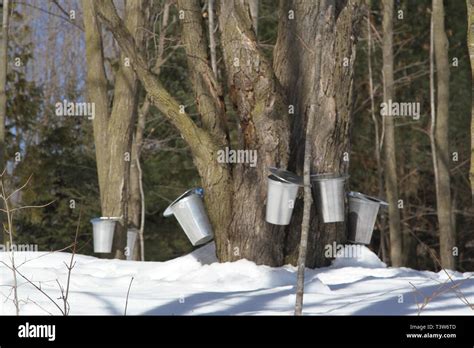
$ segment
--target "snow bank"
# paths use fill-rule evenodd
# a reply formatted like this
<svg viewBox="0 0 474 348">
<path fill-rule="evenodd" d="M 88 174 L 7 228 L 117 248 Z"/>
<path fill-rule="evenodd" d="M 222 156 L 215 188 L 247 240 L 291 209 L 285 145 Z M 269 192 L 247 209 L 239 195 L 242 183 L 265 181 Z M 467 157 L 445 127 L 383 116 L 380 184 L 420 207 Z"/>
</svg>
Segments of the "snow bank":
<svg viewBox="0 0 474 348">
<path fill-rule="evenodd" d="M 227 315 L 289 315 L 293 313 L 295 294 L 296 268 L 291 265 L 278 268 L 259 266 L 247 260 L 228 263 L 217 263 L 214 245 L 211 243 L 185 256 L 165 262 L 140 262 L 98 259 L 90 256 L 76 255 L 76 264 L 72 273 L 70 299 L 71 315 L 96 314 L 123 315 L 129 282 L 134 278 L 130 293 L 127 315 L 192 315 L 196 314 Z M 405 268 L 388 268 L 367 247 L 361 247 L 357 254 L 349 254 L 350 250 L 346 250 L 330 267 L 306 271 L 304 314 L 353 314 L 357 315 L 378 314 L 386 315 L 417 314 L 416 302 L 413 287 L 427 296 L 438 290 L 440 286 L 453 286 L 446 273 L 421 272 Z M 16 262 L 21 272 L 55 299 L 60 296 L 57 280 L 64 285 L 67 277 L 67 270 L 64 262 L 68 262 L 71 255 L 67 253 L 19 252 L 16 256 Z M 18 291 L 21 302 L 21 313 L 33 315 L 60 314 L 51 302 L 35 288 L 20 278 Z M 463 314 L 472 315 L 473 311 L 461 302 L 453 291 L 449 290 L 432 300 L 422 314 Z M 0 314 L 15 314 L 11 299 L 12 273 L 5 265 L 0 264 Z M 451 279 L 467 297 L 474 302 L 474 281 L 471 273 L 450 272 Z M 9 263 L 9 253 L 0 253 L 0 261 Z"/>
<path fill-rule="evenodd" d="M 332 266 L 336 268 L 349 267 L 378 268 L 387 268 L 386 264 L 381 261 L 376 254 L 366 247 L 362 245 L 345 245 L 343 250 L 339 253 L 335 260 L 333 261 Z"/>
</svg>

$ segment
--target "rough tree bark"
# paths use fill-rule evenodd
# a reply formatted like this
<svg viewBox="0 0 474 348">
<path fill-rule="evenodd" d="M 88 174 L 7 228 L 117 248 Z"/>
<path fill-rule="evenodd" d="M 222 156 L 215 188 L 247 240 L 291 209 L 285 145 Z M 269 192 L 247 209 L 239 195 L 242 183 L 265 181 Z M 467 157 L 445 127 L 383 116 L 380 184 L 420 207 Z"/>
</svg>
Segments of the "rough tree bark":
<svg viewBox="0 0 474 348">
<path fill-rule="evenodd" d="M 394 120 L 392 116 L 383 116 L 384 130 L 384 140 L 383 144 L 385 155 L 385 181 L 389 215 L 390 245 L 390 255 L 392 266 L 399 267 L 403 265 L 403 238 L 400 221 L 400 214 L 398 206 L 398 191 L 396 155 L 395 132 Z M 384 102 L 387 103 L 394 98 L 393 48 L 393 0 L 383 0 L 383 20 L 382 24 L 383 28 L 383 80 Z"/>
<path fill-rule="evenodd" d="M 236 108 L 240 126 L 239 148 L 251 151 L 256 151 L 258 160 L 254 169 L 247 164 L 237 164 L 233 169 L 233 211 L 230 228 L 231 260 L 246 258 L 270 265 L 282 265 L 284 258 L 284 229 L 280 226 L 272 225 L 265 222 L 265 203 L 267 184 L 268 166 L 287 168 L 289 131 L 288 110 L 283 91 L 276 78 L 271 64 L 257 45 L 249 10 L 240 0 L 220 1 L 219 18 L 222 47 L 230 98 Z"/>
<path fill-rule="evenodd" d="M 3 0 L 2 7 L 3 11 L 2 16 L 0 44 L 0 172 L 1 174 L 4 170 L 6 162 L 5 158 L 6 154 L 6 131 L 5 126 L 7 115 L 6 116 L 7 100 L 6 92 L 7 78 L 8 56 L 8 38 L 9 16 L 9 0 Z M 0 236 L 0 241 L 3 243 L 8 240 L 8 233 L 2 229 Z M 0 217 L 0 225 L 3 225 L 4 220 L 3 213 Z M 0 203 L 0 208 L 3 208 L 3 203 Z"/>
<path fill-rule="evenodd" d="M 209 19 L 208 23 L 209 41 L 210 56 L 211 62 L 211 67 L 215 78 L 217 79 L 218 75 L 217 66 L 217 60 L 216 41 L 216 37 L 215 33 L 216 29 L 215 24 L 215 15 L 214 6 L 215 0 L 208 0 Z"/>
<path fill-rule="evenodd" d="M 379 120 L 375 112 L 375 101 L 373 81 L 372 56 L 372 49 L 373 44 L 372 39 L 371 16 L 371 2 L 368 3 L 367 10 L 367 41 L 368 45 L 367 52 L 367 56 L 369 79 L 369 90 L 371 105 L 371 115 L 374 125 L 375 141 L 374 154 L 376 159 L 377 167 L 378 190 L 379 198 L 384 196 L 383 167 L 381 157 L 381 145 Z M 381 212 L 380 235 L 380 250 L 379 254 L 384 262 L 389 262 L 388 258 L 386 245 L 385 216 L 384 212 Z"/>
<path fill-rule="evenodd" d="M 231 251 L 229 242 L 227 238 L 231 209 L 231 175 L 228 165 L 216 162 L 217 152 L 220 147 L 209 132 L 197 125 L 180 105 L 163 86 L 157 77 L 148 67 L 144 57 L 137 48 L 134 38 L 124 24 L 111 1 L 100 0 L 96 2 L 102 19 L 111 31 L 122 49 L 130 59 L 137 74 L 151 101 L 180 133 L 190 148 L 194 162 L 202 180 L 202 185 L 205 191 L 205 201 L 210 219 L 214 229 L 217 251 L 220 258 L 224 260 Z M 218 113 L 211 113 L 205 116 L 210 117 Z M 206 88 L 211 87 L 206 84 Z"/>
<path fill-rule="evenodd" d="M 5 164 L 5 145 L 6 147 L 5 139 L 6 131 L 5 133 L 6 112 L 7 102 L 6 91 L 7 77 L 8 55 L 8 37 L 9 15 L 9 0 L 3 0 L 2 9 L 3 9 L 2 18 L 0 45 L 0 172 L 3 172 Z"/>
<path fill-rule="evenodd" d="M 467 0 L 468 18 L 468 45 L 470 57 L 471 69 L 471 81 L 472 79 L 471 88 L 471 153 L 470 170 L 469 174 L 471 186 L 472 198 L 472 203 L 474 208 L 474 0 Z"/>
<path fill-rule="evenodd" d="M 178 5 L 179 10 L 184 12 L 184 17 L 182 21 L 182 39 L 187 55 L 187 61 L 193 88 L 195 101 L 201 118 L 202 129 L 211 137 L 214 144 L 220 149 L 229 146 L 229 139 L 226 118 L 226 114 L 221 87 L 212 68 L 209 64 L 209 58 L 207 53 L 208 43 L 202 20 L 200 5 L 199 1 L 179 0 Z M 241 258 L 241 246 L 236 244 L 231 237 L 231 230 L 230 223 L 232 213 L 235 209 L 233 196 L 232 177 L 231 167 L 224 163 L 217 163 L 217 152 L 211 152 L 209 154 L 214 167 L 208 166 L 205 172 L 200 171 L 205 193 L 205 197 L 209 198 L 206 203 L 215 232 L 217 251 L 219 258 L 223 260 L 228 260 Z M 256 255 L 248 255 L 247 258 L 253 259 Z"/>
<path fill-rule="evenodd" d="M 87 85 L 89 101 L 95 103 L 96 113 L 93 123 L 101 202 L 102 215 L 109 217 L 121 217 L 121 221 L 117 225 L 112 253 L 117 258 L 124 258 L 124 251 L 126 244 L 126 235 L 128 219 L 128 212 L 129 176 L 131 156 L 131 144 L 137 93 L 137 79 L 133 70 L 125 61 L 128 55 L 122 54 L 120 58 L 121 63 L 115 77 L 114 102 L 110 111 L 108 106 L 107 87 L 103 57 L 101 28 L 96 12 L 95 2 L 90 0 L 84 0 L 83 4 L 86 41 L 87 75 Z M 125 25 L 133 34 L 141 26 L 142 18 L 142 1 L 127 1 L 125 12 Z"/>
<path fill-rule="evenodd" d="M 455 269 L 455 259 L 453 254 L 456 238 L 454 227 L 452 220 L 452 207 L 450 183 L 449 152 L 449 75 L 448 41 L 445 29 L 443 0 L 433 0 L 433 30 L 434 52 L 437 82 L 436 99 L 436 114 L 435 133 L 434 137 L 436 150 L 437 174 L 435 171 L 435 176 L 437 191 L 437 211 L 439 226 L 440 250 L 441 266 L 450 269 Z"/>
<path fill-rule="evenodd" d="M 219 94 L 212 71 L 207 64 L 190 64 L 189 68 L 202 74 L 191 73 L 203 127 L 198 127 L 185 112 L 180 112 L 179 105 L 148 70 L 144 59 L 136 49 L 134 39 L 123 25 L 111 1 L 100 1 L 101 15 L 120 45 L 132 59 L 136 71 L 153 102 L 179 131 L 190 147 L 205 190 L 205 200 L 216 237 L 217 254 L 222 261 L 244 258 L 271 265 L 280 265 L 283 261 L 283 230 L 266 224 L 264 217 L 264 202 L 266 194 L 267 166 L 286 166 L 287 150 L 286 141 L 289 136 L 280 132 L 288 132 L 282 95 L 279 91 L 276 79 L 269 63 L 256 45 L 249 14 L 242 3 L 226 2 L 222 4 L 220 13 L 222 42 L 229 45 L 224 53 L 233 100 L 237 107 L 242 127 L 241 148 L 258 151 L 258 165 L 254 169 L 248 164 L 240 164 L 231 169 L 228 164 L 217 163 L 217 151 L 228 145 L 225 135 L 225 123 L 221 118 L 220 104 L 216 98 Z M 201 56 L 205 51 L 200 47 L 206 47 L 205 36 L 200 29 L 202 25 L 197 18 L 199 3 L 190 1 L 183 4 L 184 17 L 183 28 L 193 28 L 192 32 L 182 36 L 197 35 L 192 45 L 185 45 L 185 49 L 193 51 L 193 55 L 188 54 L 188 59 L 208 62 Z M 234 58 L 238 58 L 241 69 L 237 69 Z M 254 75 L 253 68 L 259 73 Z M 242 48 L 240 42 L 246 42 Z"/>
<path fill-rule="evenodd" d="M 355 59 L 355 48 L 361 16 L 361 1 L 341 1 L 315 2 L 294 0 L 281 2 L 278 35 L 274 56 L 275 71 L 288 97 L 290 109 L 294 107 L 294 112 L 291 116 L 290 169 L 301 174 L 304 154 L 304 145 L 302 141 L 306 127 L 309 105 L 315 103 L 316 111 L 314 122 L 318 130 L 312 133 L 311 145 L 312 160 L 311 173 L 332 173 L 343 174 L 347 172 L 349 162 L 343 159 L 348 159 L 350 128 L 351 124 L 353 67 Z M 325 256 L 324 249 L 335 242 L 342 243 L 346 240 L 345 223 L 323 224 L 316 213 L 313 205 L 306 263 L 308 267 L 327 265 L 331 260 Z M 285 261 L 295 264 L 297 259 L 303 209 L 302 199 L 298 199 L 295 204 L 293 223 L 289 228 L 286 240 Z"/>
<path fill-rule="evenodd" d="M 259 7 L 259 0 L 247 0 L 248 5 L 252 21 L 252 23 L 256 37 L 258 38 L 258 27 Z"/>
<path fill-rule="evenodd" d="M 221 146 L 228 144 L 228 139 L 224 105 L 222 91 L 208 62 L 208 56 L 207 52 L 208 48 L 206 36 L 202 21 L 201 8 L 198 1 L 178 0 L 177 2 L 179 10 L 184 12 L 184 19 L 181 21 L 182 25 L 182 41 L 186 51 L 188 67 L 193 88 L 195 101 L 199 111 L 203 128 L 210 133 L 214 140 Z"/>
<path fill-rule="evenodd" d="M 96 1 L 101 19 L 111 31 L 121 48 L 128 56 L 151 101 L 178 130 L 189 146 L 205 192 L 205 201 L 210 219 L 214 229 L 218 256 L 221 262 L 246 258 L 261 264 L 276 266 L 285 263 L 285 232 L 283 228 L 265 223 L 265 206 L 267 171 L 268 166 L 287 167 L 289 156 L 289 110 L 284 91 L 281 87 L 271 64 L 257 45 L 249 8 L 245 2 L 236 0 L 222 1 L 218 4 L 218 16 L 222 48 L 230 99 L 235 107 L 239 123 L 239 140 L 238 149 L 255 150 L 258 158 L 256 167 L 251 167 L 248 163 L 231 165 L 217 162 L 217 151 L 229 145 L 222 94 L 209 63 L 206 38 L 199 0 L 178 1 L 178 7 L 182 14 L 183 43 L 187 54 L 188 64 L 196 102 L 202 122 L 199 127 L 185 111 L 180 113 L 179 104 L 166 90 L 155 75 L 151 73 L 142 54 L 137 49 L 134 38 L 126 28 L 110 0 Z M 352 77 L 357 17 L 352 18 L 359 6 L 356 1 L 342 2 L 337 1 L 336 6 L 326 5 L 320 18 L 315 11 L 309 17 L 304 10 L 301 14 L 305 23 L 295 35 L 311 37 L 313 19 L 321 21 L 322 52 L 317 68 L 322 78 L 316 82 L 306 78 L 306 97 L 316 90 L 313 86 L 323 86 L 318 96 L 317 117 L 321 130 L 312 140 L 313 168 L 319 171 L 345 172 L 344 151 L 348 151 Z M 307 68 L 312 66 L 311 57 L 302 51 Z M 333 235 L 345 236 L 342 228 L 334 229 Z M 297 240 L 290 251 L 296 256 L 298 245 Z M 295 135 L 294 144 L 304 129 L 304 124 L 300 124 L 301 132 Z M 302 67 L 299 73 L 304 77 L 308 74 Z M 307 3 L 305 8 L 314 8 L 319 6 Z M 325 258 L 320 255 L 312 256 L 313 260 Z M 286 74 L 291 74 L 293 68 L 287 67 Z M 321 238 L 327 230 L 317 232 Z"/>
</svg>

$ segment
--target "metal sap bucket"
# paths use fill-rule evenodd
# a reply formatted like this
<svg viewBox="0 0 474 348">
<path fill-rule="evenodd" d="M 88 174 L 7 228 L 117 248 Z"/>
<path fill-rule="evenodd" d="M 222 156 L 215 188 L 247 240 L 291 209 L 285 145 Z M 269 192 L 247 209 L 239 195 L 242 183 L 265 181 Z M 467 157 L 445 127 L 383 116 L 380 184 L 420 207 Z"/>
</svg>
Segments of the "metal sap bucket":
<svg viewBox="0 0 474 348">
<path fill-rule="evenodd" d="M 296 197 L 300 186 L 303 186 L 303 178 L 290 172 L 281 169 L 269 168 L 271 175 L 268 176 L 268 184 L 266 206 L 266 222 L 277 225 L 288 225 L 290 222 Z"/>
<path fill-rule="evenodd" d="M 114 235 L 115 227 L 118 220 L 119 222 L 119 218 L 102 217 L 96 218 L 89 220 L 92 224 L 93 228 L 93 235 L 94 253 L 110 253 L 112 250 L 112 246 Z"/>
<path fill-rule="evenodd" d="M 187 191 L 180 196 L 166 208 L 163 214 L 166 217 L 173 215 L 175 216 L 193 246 L 201 245 L 209 241 L 213 238 L 212 228 L 202 200 L 203 192 L 202 188 L 195 188 Z"/>
<path fill-rule="evenodd" d="M 344 202 L 345 198 L 345 192 L 344 188 L 345 182 L 349 175 L 323 174 L 317 174 L 315 175 L 311 175 L 311 181 L 313 189 L 313 197 L 320 215 L 325 223 L 341 222 L 345 220 L 345 206 Z"/>
<path fill-rule="evenodd" d="M 349 241 L 358 244 L 370 244 L 373 231 L 378 212 L 381 205 L 388 206 L 387 203 L 376 198 L 357 192 L 348 192 L 349 202 Z"/>
<path fill-rule="evenodd" d="M 136 242 L 136 241 L 138 234 L 138 230 L 135 228 L 129 228 L 127 232 L 127 252 L 126 259 L 128 260 L 132 260 L 133 258 Z"/>
</svg>

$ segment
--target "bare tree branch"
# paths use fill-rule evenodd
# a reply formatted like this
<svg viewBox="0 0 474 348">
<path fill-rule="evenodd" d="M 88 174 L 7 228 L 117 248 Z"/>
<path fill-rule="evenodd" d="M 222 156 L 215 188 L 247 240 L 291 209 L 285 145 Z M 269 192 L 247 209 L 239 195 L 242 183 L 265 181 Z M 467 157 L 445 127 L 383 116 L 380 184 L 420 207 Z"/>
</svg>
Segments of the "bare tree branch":
<svg viewBox="0 0 474 348">
<path fill-rule="evenodd" d="M 208 133 L 198 127 L 176 100 L 175 100 L 151 71 L 149 71 L 146 61 L 142 54 L 138 50 L 133 37 L 126 28 L 122 20 L 118 15 L 112 0 L 100 0 L 95 2 L 99 15 L 110 30 L 126 55 L 129 57 L 136 72 L 153 103 L 169 120 L 180 132 L 185 140 L 190 146 L 197 159 L 207 162 L 209 161 L 209 151 L 216 146 Z"/>
<path fill-rule="evenodd" d="M 203 27 L 200 4 L 200 0 L 178 0 L 178 8 L 185 13 L 182 22 L 182 39 L 187 55 L 188 69 L 190 70 L 196 104 L 200 113 L 204 129 L 209 131 L 220 144 L 226 144 L 228 138 L 224 104 L 222 96 L 222 91 L 213 72 L 211 67 L 208 65 L 207 40 Z"/>
</svg>

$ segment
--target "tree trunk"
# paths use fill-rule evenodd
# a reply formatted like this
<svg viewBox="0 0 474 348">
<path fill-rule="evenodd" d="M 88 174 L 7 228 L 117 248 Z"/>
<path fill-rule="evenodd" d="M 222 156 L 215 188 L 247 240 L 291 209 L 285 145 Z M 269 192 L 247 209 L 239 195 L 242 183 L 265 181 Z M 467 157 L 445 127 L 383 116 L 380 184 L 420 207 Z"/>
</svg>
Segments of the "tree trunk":
<svg viewBox="0 0 474 348">
<path fill-rule="evenodd" d="M 5 140 L 6 133 L 5 128 L 6 116 L 7 100 L 6 91 L 7 77 L 8 55 L 8 38 L 9 16 L 9 0 L 3 0 L 3 4 L 2 23 L 1 27 L 2 29 L 0 41 L 0 172 L 3 172 L 5 165 L 6 144 Z"/>
<path fill-rule="evenodd" d="M 217 81 L 218 76 L 217 63 L 216 38 L 215 29 L 216 31 L 215 22 L 215 15 L 214 6 L 215 0 L 208 0 L 209 18 L 208 24 L 209 40 L 210 57 L 211 61 L 211 68 Z"/>
<path fill-rule="evenodd" d="M 383 116 L 384 130 L 384 143 L 383 143 L 385 154 L 385 179 L 387 200 L 389 207 L 390 253 L 391 260 L 394 267 L 399 267 L 403 265 L 403 238 L 400 221 L 400 214 L 398 206 L 399 197 L 398 192 L 396 152 L 394 118 L 389 115 Z M 384 97 L 384 103 L 389 103 L 390 99 L 393 102 L 394 94 L 393 52 L 393 0 L 383 0 L 383 75 Z"/>
<path fill-rule="evenodd" d="M 316 110 L 314 123 L 319 128 L 312 133 L 311 146 L 312 159 L 311 172 L 345 174 L 348 169 L 349 140 L 351 123 L 353 67 L 355 59 L 355 46 L 361 17 L 359 1 L 339 1 L 324 3 L 292 0 L 281 2 L 278 35 L 274 56 L 276 74 L 288 96 L 290 108 L 294 108 L 294 113 L 290 115 L 291 128 L 290 157 L 289 168 L 298 173 L 302 172 L 304 149 L 303 139 L 305 132 L 309 105 L 315 104 Z M 330 264 L 330 259 L 325 254 L 326 247 L 334 242 L 343 243 L 346 239 L 345 223 L 323 224 L 313 206 L 306 264 L 309 268 Z M 301 197 L 296 201 L 292 223 L 288 229 L 286 241 L 285 262 L 295 264 L 297 259 L 303 211 L 303 203 Z"/>
<path fill-rule="evenodd" d="M 209 130 L 205 130 L 197 125 L 186 111 L 181 108 L 179 102 L 174 99 L 148 67 L 144 57 L 137 48 L 134 38 L 118 15 L 112 1 L 96 1 L 100 15 L 113 34 L 120 46 L 130 58 L 136 72 L 151 101 L 181 134 L 185 142 L 189 145 L 195 165 L 200 175 L 205 193 L 205 202 L 210 220 L 214 229 L 217 253 L 221 259 L 225 260 L 225 256 L 231 253 L 230 244 L 228 238 L 231 209 L 231 199 L 232 193 L 230 172 L 227 165 L 217 162 L 217 153 L 220 147 L 217 141 L 212 138 Z M 212 128 L 215 123 L 210 119 L 213 115 L 217 117 L 218 113 L 212 112 L 204 116 L 209 119 L 208 125 Z M 205 79 L 199 80 L 204 88 L 214 88 L 209 83 L 208 75 Z M 216 132 L 220 131 L 215 128 Z"/>
<path fill-rule="evenodd" d="M 113 254 L 116 258 L 124 258 L 124 249 L 126 245 L 126 235 L 128 220 L 128 210 L 131 151 L 131 144 L 134 116 L 136 108 L 137 82 L 133 68 L 126 63 L 127 55 L 122 53 L 120 59 L 121 65 L 116 73 L 114 95 L 114 101 L 111 112 L 108 108 L 107 85 L 104 67 L 102 46 L 101 29 L 96 16 L 95 3 L 89 0 L 83 0 L 86 39 L 87 73 L 87 84 L 89 101 L 96 104 L 96 113 L 93 123 L 101 202 L 102 215 L 108 217 L 120 217 L 121 221 L 117 225 L 114 241 Z M 141 10 L 143 1 L 127 1 L 125 13 L 125 25 L 133 34 L 141 25 L 142 15 Z"/>
<path fill-rule="evenodd" d="M 259 7 L 259 0 L 247 0 L 252 21 L 253 28 L 256 36 L 258 42 L 258 27 Z"/>
<path fill-rule="evenodd" d="M 143 189 L 143 180 L 140 160 L 143 143 L 143 137 L 145 129 L 146 118 L 150 109 L 150 101 L 146 95 L 143 105 L 139 108 L 137 107 L 138 118 L 132 142 L 132 156 L 130 168 L 130 184 L 129 225 L 139 231 L 135 244 L 132 259 L 138 261 L 138 260 L 145 261 L 144 231 L 145 215 L 145 199 Z M 170 2 L 166 1 L 163 5 L 161 26 L 158 47 L 158 52 L 155 65 L 153 69 L 155 74 L 159 76 L 163 57 L 166 34 L 166 29 L 168 25 L 169 16 Z M 150 28 L 154 25 L 154 20 L 153 15 L 148 12 L 153 10 L 153 6 L 150 6 L 143 11 L 148 14 L 145 17 L 148 22 L 147 26 Z M 144 39 L 141 35 L 138 38 L 139 42 Z M 145 2 L 144 6 L 148 6 Z"/>
<path fill-rule="evenodd" d="M 371 2 L 369 2 L 367 9 L 367 39 L 368 45 L 367 52 L 367 56 L 369 79 L 369 89 L 371 109 L 371 116 L 374 124 L 375 142 L 374 153 L 376 160 L 377 166 L 378 192 L 380 198 L 384 196 L 383 167 L 381 157 L 381 148 L 379 120 L 375 112 L 375 101 L 373 81 L 372 56 L 372 46 L 373 44 L 372 39 L 371 16 Z M 386 246 L 385 216 L 384 212 L 380 212 L 381 217 L 380 230 L 380 250 L 379 254 L 384 262 L 388 263 L 388 258 Z"/>
<path fill-rule="evenodd" d="M 260 264 L 281 265 L 284 260 L 284 229 L 280 226 L 270 224 L 265 221 L 265 202 L 267 187 L 268 166 L 287 168 L 289 134 L 288 109 L 283 92 L 273 72 L 271 64 L 257 45 L 249 12 L 239 0 L 220 1 L 219 19 L 223 54 L 231 100 L 236 107 L 240 125 L 239 149 L 257 152 L 257 164 L 254 168 L 247 164 L 237 164 L 233 169 L 233 186 L 232 213 L 229 237 L 231 253 L 224 258 L 232 260 L 247 258 Z"/>
<path fill-rule="evenodd" d="M 455 269 L 455 259 L 453 255 L 453 250 L 456 238 L 452 222 L 452 206 L 450 185 L 449 150 L 449 75 L 448 40 L 445 32 L 444 17 L 444 9 L 442 0 L 433 0 L 433 27 L 434 53 L 436 69 L 437 83 L 437 98 L 435 132 L 434 138 L 436 150 L 437 174 L 435 171 L 435 179 L 437 183 L 437 211 L 440 235 L 440 254 L 442 267 L 450 269 Z"/>
<path fill-rule="evenodd" d="M 6 90 L 7 84 L 8 51 L 8 39 L 9 17 L 9 0 L 3 0 L 3 8 L 1 29 L 0 48 L 0 172 L 4 171 L 6 164 L 6 129 L 5 127 L 7 115 L 6 116 L 7 102 Z M 8 234 L 3 228 L 0 234 L 1 242 L 5 243 L 8 239 Z M 0 216 L 0 225 L 3 225 L 4 221 L 3 213 Z M 0 203 L 0 208 L 3 208 L 3 203 Z"/>
<path fill-rule="evenodd" d="M 145 261 L 144 244 L 145 203 L 145 200 L 143 188 L 143 178 L 140 160 L 143 143 L 143 138 L 145 127 L 146 117 L 149 111 L 150 104 L 147 98 L 141 108 L 138 109 L 138 119 L 134 136 L 132 142 L 132 159 L 130 167 L 130 185 L 129 222 L 129 226 L 138 230 L 138 235 L 135 244 L 132 259 L 136 261 Z"/>
<path fill-rule="evenodd" d="M 471 151 L 470 172 L 469 176 L 470 178 L 472 197 L 472 204 L 474 208 L 474 0 L 467 0 L 468 16 L 468 45 L 470 58 L 471 68 L 471 127 Z"/>
<path fill-rule="evenodd" d="M 135 70 L 149 96 L 151 101 L 178 130 L 190 148 L 205 191 L 205 202 L 214 231 L 218 257 L 220 261 L 229 261 L 246 258 L 260 264 L 278 266 L 284 263 L 285 230 L 281 227 L 265 223 L 265 201 L 267 185 L 268 166 L 287 168 L 289 154 L 289 112 L 284 93 L 275 75 L 271 64 L 257 45 L 250 14 L 244 2 L 236 0 L 221 1 L 218 9 L 222 48 L 230 99 L 236 109 L 239 122 L 239 139 L 238 150 L 256 151 L 257 159 L 255 168 L 248 163 L 229 164 L 217 162 L 217 152 L 230 144 L 226 132 L 225 112 L 221 99 L 221 92 L 212 69 L 208 64 L 207 41 L 204 33 L 199 1 L 178 1 L 183 29 L 182 41 L 187 53 L 188 64 L 196 102 L 202 122 L 202 127 L 197 125 L 150 71 L 142 54 L 138 51 L 133 37 L 123 24 L 111 0 L 97 1 L 100 16 L 111 31 L 121 48 L 130 57 Z M 321 121 L 323 132 L 312 139 L 313 167 L 320 171 L 331 170 L 342 173 L 344 151 L 348 151 L 350 108 L 352 104 L 351 92 L 355 37 L 353 14 L 358 7 L 354 2 L 327 8 L 324 17 L 318 18 L 323 23 L 324 51 L 317 66 L 321 73 L 323 89 L 318 97 L 317 111 L 319 115 L 315 122 Z M 306 29 L 311 28 L 311 18 L 305 15 Z M 297 241 L 291 251 L 296 255 L 298 246 Z M 307 85 L 321 85 L 317 82 L 306 81 Z M 333 229 L 344 236 L 343 228 Z M 300 72 L 302 78 L 308 74 L 302 68 Z M 306 56 L 306 61 L 310 67 L 311 57 Z M 348 65 L 342 67 L 343 61 Z"/>
</svg>

